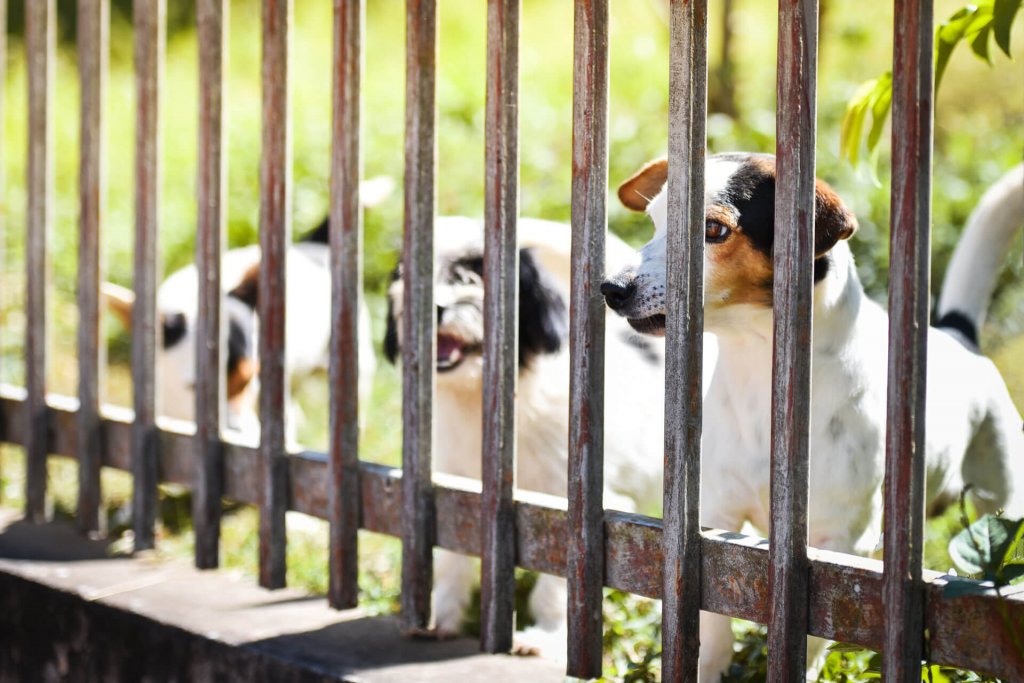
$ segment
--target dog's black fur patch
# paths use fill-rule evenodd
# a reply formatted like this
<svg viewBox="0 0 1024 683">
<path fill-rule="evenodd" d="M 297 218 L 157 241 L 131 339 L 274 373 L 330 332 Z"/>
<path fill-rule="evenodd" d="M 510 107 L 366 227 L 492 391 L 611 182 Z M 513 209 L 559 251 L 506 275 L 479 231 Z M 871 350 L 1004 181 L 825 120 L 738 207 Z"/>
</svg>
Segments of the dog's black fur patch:
<svg viewBox="0 0 1024 683">
<path fill-rule="evenodd" d="M 940 328 L 952 329 L 958 332 L 972 344 L 976 349 L 979 345 L 979 338 L 978 331 L 974 323 L 968 316 L 957 310 L 951 310 L 940 317 L 934 324 L 935 327 Z"/>
<path fill-rule="evenodd" d="M 653 365 L 661 365 L 662 361 L 661 355 L 657 352 L 647 337 L 632 333 L 628 331 L 623 331 L 620 338 L 628 345 L 636 349 L 644 360 Z"/>
<path fill-rule="evenodd" d="M 163 339 L 162 341 L 164 349 L 170 349 L 182 340 L 185 336 L 187 329 L 187 323 L 183 313 L 172 313 L 162 316 Z"/>
<path fill-rule="evenodd" d="M 227 369 L 230 377 L 237 369 L 242 360 L 253 357 L 255 353 L 255 346 L 254 342 L 256 323 L 255 310 L 245 302 L 229 294 L 226 303 L 225 313 L 228 319 L 228 346 Z"/>
<path fill-rule="evenodd" d="M 527 247 L 519 252 L 519 342 L 518 359 L 520 368 L 525 367 L 534 356 L 545 353 L 558 353 L 568 334 L 568 315 L 565 301 L 551 280 L 551 276 L 541 268 Z M 383 352 L 389 362 L 395 363 L 400 352 L 393 303 L 389 296 L 386 327 L 383 343 Z M 483 277 L 483 258 L 479 255 L 469 255 L 456 260 L 449 265 L 453 277 L 457 277 L 457 269 L 467 269 Z M 400 271 L 397 266 L 392 272 L 391 281 L 395 281 L 401 277 Z"/>
<path fill-rule="evenodd" d="M 329 218 L 325 217 L 317 227 L 300 238 L 300 242 L 329 245 Z"/>
</svg>

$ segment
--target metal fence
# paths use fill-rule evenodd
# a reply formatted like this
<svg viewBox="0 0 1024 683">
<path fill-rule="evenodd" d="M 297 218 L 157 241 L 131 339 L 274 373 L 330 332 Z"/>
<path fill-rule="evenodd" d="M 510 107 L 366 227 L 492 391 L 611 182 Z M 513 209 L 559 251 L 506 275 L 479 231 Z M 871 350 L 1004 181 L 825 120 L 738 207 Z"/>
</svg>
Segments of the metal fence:
<svg viewBox="0 0 1024 683">
<path fill-rule="evenodd" d="M 608 0 L 576 0 L 573 131 L 570 460 L 568 513 L 513 495 L 516 296 L 517 127 L 519 0 L 489 0 L 486 115 L 485 412 L 482 496 L 431 482 L 431 440 L 435 331 L 432 285 L 436 150 L 437 0 L 407 0 L 403 376 L 403 466 L 401 471 L 359 461 L 357 378 L 362 232 L 359 202 L 363 1 L 335 0 L 331 209 L 332 320 L 329 452 L 285 453 L 284 293 L 285 247 L 289 244 L 290 152 L 288 85 L 290 0 L 263 0 L 263 151 L 261 164 L 260 415 L 263 435 L 258 449 L 235 444 L 221 435 L 224 321 L 220 308 L 220 266 L 225 230 L 224 112 L 226 0 L 198 1 L 200 73 L 197 261 L 200 275 L 195 435 L 157 426 L 155 404 L 156 306 L 164 0 L 135 0 L 134 9 L 137 99 L 135 293 L 132 334 L 133 413 L 99 405 L 103 363 L 99 319 L 100 249 L 104 211 L 104 94 L 108 45 L 108 0 L 79 0 L 78 50 L 81 81 L 81 201 L 78 303 L 80 312 L 78 400 L 46 394 L 46 248 L 52 213 L 55 1 L 26 2 L 26 41 L 29 89 L 26 388 L 4 387 L 0 403 L 0 439 L 24 446 L 27 460 L 26 517 L 44 519 L 47 453 L 76 457 L 80 465 L 79 526 L 86 531 L 98 528 L 101 465 L 132 471 L 135 546 L 153 546 L 158 480 L 193 487 L 197 567 L 217 566 L 221 496 L 260 505 L 259 582 L 270 589 L 285 584 L 285 509 L 298 510 L 330 521 L 329 603 L 341 609 L 357 603 L 357 528 L 399 536 L 403 541 L 401 623 L 411 633 L 429 627 L 433 546 L 482 556 L 482 648 L 496 653 L 512 646 L 514 566 L 569 577 L 569 674 L 595 677 L 601 670 L 603 585 L 663 600 L 663 671 L 666 681 L 696 679 L 699 609 L 769 624 L 769 681 L 802 681 L 807 633 L 883 651 L 886 680 L 919 680 L 921 658 L 1021 679 L 1024 671 L 1006 620 L 1024 624 L 1024 596 L 986 594 L 946 600 L 940 576 L 922 569 L 923 451 L 923 392 L 928 300 L 932 119 L 932 0 L 896 0 L 891 252 L 908 255 L 891 264 L 889 417 L 885 490 L 885 563 L 807 548 L 808 447 L 818 9 L 815 0 L 779 0 L 778 169 L 772 441 L 771 543 L 699 527 L 703 231 L 703 207 L 707 78 L 707 1 L 671 0 L 668 332 L 664 521 L 602 509 L 603 303 L 598 295 L 604 254 L 607 186 Z"/>
</svg>

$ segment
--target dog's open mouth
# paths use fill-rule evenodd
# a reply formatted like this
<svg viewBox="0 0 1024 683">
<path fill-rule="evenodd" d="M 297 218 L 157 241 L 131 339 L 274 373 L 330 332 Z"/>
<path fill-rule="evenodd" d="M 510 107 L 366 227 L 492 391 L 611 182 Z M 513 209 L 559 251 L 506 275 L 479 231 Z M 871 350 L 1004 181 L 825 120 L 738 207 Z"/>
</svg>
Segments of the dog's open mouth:
<svg viewBox="0 0 1024 683">
<path fill-rule="evenodd" d="M 458 367 L 475 347 L 466 344 L 458 338 L 447 334 L 440 333 L 437 335 L 436 364 L 437 372 L 445 372 L 453 370 Z"/>
<path fill-rule="evenodd" d="M 649 317 L 637 319 L 633 318 L 627 318 L 628 323 L 638 332 L 655 336 L 664 336 L 666 319 L 665 315 L 661 314 L 657 314 Z"/>
</svg>

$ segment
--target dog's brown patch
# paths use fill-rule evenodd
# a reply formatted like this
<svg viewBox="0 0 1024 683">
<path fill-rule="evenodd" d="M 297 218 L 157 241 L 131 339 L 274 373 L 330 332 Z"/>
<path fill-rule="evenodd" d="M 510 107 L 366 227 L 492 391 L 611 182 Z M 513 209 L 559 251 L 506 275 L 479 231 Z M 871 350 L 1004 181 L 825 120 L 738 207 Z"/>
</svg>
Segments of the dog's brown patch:
<svg viewBox="0 0 1024 683">
<path fill-rule="evenodd" d="M 667 159 L 661 157 L 646 164 L 630 178 L 621 184 L 618 189 L 618 196 L 621 202 L 625 207 L 634 211 L 642 212 L 646 210 L 650 202 L 661 190 L 667 180 L 668 168 Z"/>
<path fill-rule="evenodd" d="M 738 224 L 731 209 L 720 205 L 711 205 L 706 212 L 706 220 L 719 222 L 730 228 L 730 234 L 723 242 L 706 244 L 706 253 L 709 264 L 707 271 L 707 305 L 714 307 L 741 304 L 748 304 L 771 307 L 772 303 L 773 272 L 770 254 L 766 254 L 743 230 L 742 222 Z"/>
<path fill-rule="evenodd" d="M 241 358 L 235 366 L 229 373 L 228 377 L 227 392 L 229 402 L 237 400 L 242 395 L 246 388 L 256 375 L 258 371 L 259 364 L 255 359 L 249 358 Z"/>
</svg>

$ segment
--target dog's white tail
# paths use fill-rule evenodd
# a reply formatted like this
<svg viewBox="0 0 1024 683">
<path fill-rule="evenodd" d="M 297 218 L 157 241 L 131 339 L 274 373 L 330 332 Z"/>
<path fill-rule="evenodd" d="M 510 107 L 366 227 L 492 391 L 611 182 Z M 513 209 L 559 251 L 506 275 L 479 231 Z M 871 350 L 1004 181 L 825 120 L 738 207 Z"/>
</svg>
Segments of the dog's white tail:
<svg viewBox="0 0 1024 683">
<path fill-rule="evenodd" d="M 974 346 L 978 347 L 978 338 L 995 284 L 1013 240 L 1024 224 L 1024 164 L 1018 164 L 987 190 L 971 215 L 949 263 L 936 312 L 935 326 L 956 330 Z"/>
</svg>

